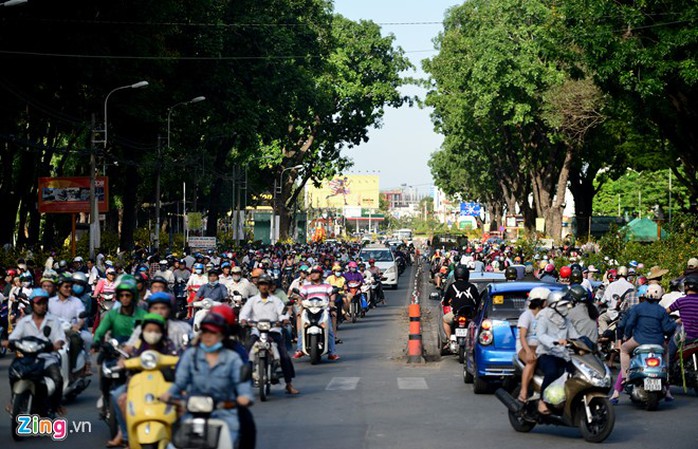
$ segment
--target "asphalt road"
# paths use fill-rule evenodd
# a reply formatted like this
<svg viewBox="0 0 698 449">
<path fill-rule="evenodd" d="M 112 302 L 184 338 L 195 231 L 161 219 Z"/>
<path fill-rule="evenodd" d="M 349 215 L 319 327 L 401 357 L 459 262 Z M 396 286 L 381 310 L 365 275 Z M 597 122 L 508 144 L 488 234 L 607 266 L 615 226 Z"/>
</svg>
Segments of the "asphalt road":
<svg viewBox="0 0 698 449">
<path fill-rule="evenodd" d="M 345 343 L 337 347 L 342 360 L 311 366 L 307 358 L 294 361 L 297 373 L 294 384 L 302 393 L 293 397 L 284 394 L 283 385 L 275 386 L 268 402 L 257 402 L 253 408 L 258 428 L 258 447 L 266 449 L 311 448 L 447 448 L 462 447 L 527 448 L 589 447 L 576 429 L 546 426 L 538 427 L 528 434 L 517 434 L 509 425 L 505 407 L 491 395 L 473 395 L 471 386 L 463 384 L 461 367 L 453 356 L 425 365 L 407 365 L 404 357 L 408 325 L 406 311 L 409 276 L 404 275 L 397 291 L 387 291 L 388 305 L 371 311 L 366 318 L 354 324 L 345 324 L 338 333 Z M 661 447 L 679 449 L 698 448 L 698 432 L 695 426 L 698 404 L 698 396 L 685 394 L 674 388 L 675 402 L 662 404 L 658 412 L 646 412 L 635 407 L 625 398 L 617 408 L 615 431 L 604 444 L 617 448 L 647 449 Z M 89 421 L 91 432 L 70 433 L 64 442 L 54 442 L 46 438 L 34 439 L 17 444 L 10 440 L 10 416 L 0 420 L 0 437 L 12 447 L 35 448 L 50 446 L 102 447 L 108 438 L 106 426 L 96 418 L 97 385 L 92 385 L 68 409 L 69 422 Z M 7 366 L 10 360 L 1 360 L 0 364 L 4 385 L 0 390 L 0 401 L 8 402 Z M 423 307 L 430 308 L 436 306 L 425 301 Z"/>
</svg>

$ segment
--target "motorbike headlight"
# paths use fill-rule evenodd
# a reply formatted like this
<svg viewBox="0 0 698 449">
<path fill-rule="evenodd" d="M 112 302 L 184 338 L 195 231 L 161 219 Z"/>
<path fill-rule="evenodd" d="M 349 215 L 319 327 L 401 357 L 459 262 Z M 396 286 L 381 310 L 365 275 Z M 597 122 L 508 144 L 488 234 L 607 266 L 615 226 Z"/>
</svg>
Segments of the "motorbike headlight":
<svg viewBox="0 0 698 449">
<path fill-rule="evenodd" d="M 141 365 L 143 369 L 147 370 L 151 370 L 157 368 L 158 358 L 158 354 L 154 351 L 146 351 L 140 355 L 140 359 Z"/>
<path fill-rule="evenodd" d="M 575 361 L 574 365 L 576 366 L 579 371 L 580 375 L 586 379 L 590 383 L 594 386 L 598 387 L 609 388 L 611 387 L 611 375 L 610 371 L 608 367 L 604 365 L 605 371 L 603 375 L 599 373 L 595 370 L 583 362 L 579 362 Z"/>
<path fill-rule="evenodd" d="M 193 413 L 209 413 L 213 412 L 214 408 L 214 403 L 213 398 L 206 396 L 192 396 L 188 398 L 186 407 L 188 412 Z"/>
<path fill-rule="evenodd" d="M 261 321 L 263 322 L 258 322 L 257 327 L 258 330 L 261 331 L 269 331 L 271 328 L 271 323 L 268 321 Z"/>
</svg>

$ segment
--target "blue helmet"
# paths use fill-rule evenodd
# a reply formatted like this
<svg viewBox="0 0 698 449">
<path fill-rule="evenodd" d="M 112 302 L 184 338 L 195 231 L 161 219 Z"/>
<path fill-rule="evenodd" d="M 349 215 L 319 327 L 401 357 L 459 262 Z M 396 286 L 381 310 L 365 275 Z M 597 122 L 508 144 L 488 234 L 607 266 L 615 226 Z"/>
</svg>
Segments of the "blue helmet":
<svg viewBox="0 0 698 449">
<path fill-rule="evenodd" d="M 229 262 L 225 262 L 221 264 L 221 268 L 231 267 L 231 263 Z"/>
<path fill-rule="evenodd" d="M 48 292 L 45 290 L 41 288 L 33 288 L 29 298 L 32 302 L 42 299 L 47 299 L 48 301 L 49 296 Z"/>
<path fill-rule="evenodd" d="M 148 309 L 155 304 L 159 303 L 168 305 L 171 309 L 174 305 L 174 300 L 175 302 L 174 296 L 168 293 L 162 292 L 158 292 L 153 294 L 146 300 Z"/>
</svg>

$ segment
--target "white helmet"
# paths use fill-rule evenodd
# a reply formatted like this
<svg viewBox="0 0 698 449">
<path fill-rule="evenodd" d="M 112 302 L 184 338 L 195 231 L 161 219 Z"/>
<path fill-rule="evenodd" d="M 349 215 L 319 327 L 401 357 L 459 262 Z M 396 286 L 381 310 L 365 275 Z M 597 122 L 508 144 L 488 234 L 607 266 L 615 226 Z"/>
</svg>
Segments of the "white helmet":
<svg viewBox="0 0 698 449">
<path fill-rule="evenodd" d="M 650 284 L 648 287 L 645 295 L 647 299 L 654 300 L 659 300 L 663 297 L 665 292 L 661 285 L 657 284 Z"/>
<path fill-rule="evenodd" d="M 555 308 L 562 306 L 568 305 L 571 303 L 567 289 L 562 289 L 564 290 L 559 290 L 553 291 L 548 295 L 547 300 L 548 306 Z"/>
<path fill-rule="evenodd" d="M 530 292 L 528 296 L 529 300 L 538 299 L 547 300 L 547 299 L 550 294 L 551 293 L 549 289 L 544 287 L 534 287 Z"/>
<path fill-rule="evenodd" d="M 617 270 L 617 275 L 620 277 L 627 277 L 628 275 L 628 268 L 624 266 L 620 266 Z"/>
</svg>

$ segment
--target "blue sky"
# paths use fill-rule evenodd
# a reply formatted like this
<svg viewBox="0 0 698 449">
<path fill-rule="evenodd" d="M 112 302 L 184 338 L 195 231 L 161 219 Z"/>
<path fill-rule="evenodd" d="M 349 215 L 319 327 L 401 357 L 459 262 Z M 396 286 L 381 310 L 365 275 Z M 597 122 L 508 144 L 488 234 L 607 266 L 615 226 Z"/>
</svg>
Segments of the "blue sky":
<svg viewBox="0 0 698 449">
<path fill-rule="evenodd" d="M 375 170 L 380 172 L 380 188 L 386 189 L 408 184 L 426 193 L 433 181 L 427 163 L 431 154 L 440 147 L 443 137 L 435 133 L 427 109 L 403 106 L 403 108 L 386 110 L 382 128 L 370 130 L 369 141 L 348 151 L 355 164 L 350 173 L 364 173 Z M 462 2 L 447 0 L 335 0 L 335 11 L 353 20 L 365 19 L 380 23 L 411 22 L 441 22 L 447 9 Z M 386 25 L 382 26 L 384 34 L 393 33 L 396 38 L 396 44 L 403 48 L 418 71 L 410 76 L 426 77 L 421 68 L 421 61 L 434 55 L 432 40 L 442 28 L 440 24 L 432 25 Z M 414 87 L 407 87 L 402 90 L 403 94 L 424 96 L 425 90 Z"/>
</svg>

